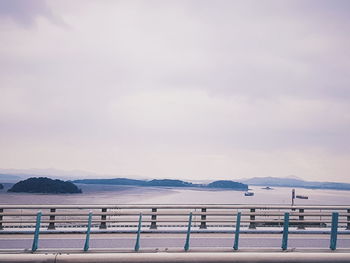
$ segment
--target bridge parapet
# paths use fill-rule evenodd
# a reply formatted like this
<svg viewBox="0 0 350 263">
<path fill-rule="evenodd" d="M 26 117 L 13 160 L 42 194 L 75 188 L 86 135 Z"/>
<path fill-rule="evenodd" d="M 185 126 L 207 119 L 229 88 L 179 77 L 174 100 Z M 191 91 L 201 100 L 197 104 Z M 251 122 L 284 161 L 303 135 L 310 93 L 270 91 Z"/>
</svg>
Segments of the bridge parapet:
<svg viewBox="0 0 350 263">
<path fill-rule="evenodd" d="M 350 223 L 349 206 L 296 206 L 274 205 L 197 204 L 193 205 L 124 204 L 122 205 L 0 205 L 0 233 L 34 233 L 33 248 L 38 246 L 39 233 L 86 233 L 85 251 L 89 246 L 90 233 L 114 233 L 118 232 L 137 233 L 137 251 L 140 246 L 139 242 L 141 233 L 186 233 L 185 251 L 190 248 L 190 233 L 231 233 L 235 235 L 233 249 L 238 250 L 239 233 L 265 233 L 282 234 L 281 246 L 282 250 L 288 250 L 288 233 L 299 233 L 330 234 L 330 249 L 336 250 L 337 233 L 350 234 L 348 230 Z"/>
<path fill-rule="evenodd" d="M 297 206 L 275 205 L 237 205 L 207 204 L 185 205 L 158 205 L 154 204 L 146 205 L 135 205 L 131 204 L 119 205 L 0 205 L 0 229 L 6 229 L 35 227 L 35 219 L 37 211 L 42 211 L 42 226 L 46 226 L 49 230 L 53 230 L 57 227 L 85 227 L 90 210 L 93 214 L 92 224 L 94 228 L 97 224 L 100 229 L 136 227 L 138 220 L 139 214 L 143 213 L 143 228 L 156 229 L 174 228 L 186 226 L 189 213 L 193 214 L 192 227 L 201 229 L 226 228 L 232 229 L 235 225 L 237 214 L 241 212 L 241 222 L 242 226 L 247 226 L 251 229 L 266 227 L 282 226 L 284 214 L 288 212 L 290 216 L 289 222 L 290 226 L 295 226 L 299 229 L 305 229 L 305 227 L 317 227 L 322 228 L 330 226 L 333 211 L 339 213 L 339 227 L 349 229 L 350 227 L 350 206 Z"/>
</svg>

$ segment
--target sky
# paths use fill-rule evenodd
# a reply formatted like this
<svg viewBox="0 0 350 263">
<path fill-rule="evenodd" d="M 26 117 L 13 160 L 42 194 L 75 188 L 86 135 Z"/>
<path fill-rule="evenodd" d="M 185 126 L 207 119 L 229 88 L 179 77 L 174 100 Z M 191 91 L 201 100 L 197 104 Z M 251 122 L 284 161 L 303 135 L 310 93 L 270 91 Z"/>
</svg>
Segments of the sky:
<svg viewBox="0 0 350 263">
<path fill-rule="evenodd" d="M 293 175 L 308 180 L 350 182 L 350 1 L 342 0 L 250 0 L 234 1 L 216 0 L 140 1 L 0 0 L 0 169 L 43 169 L 82 170 L 98 174 L 103 177 L 173 178 L 187 180 L 201 180 L 234 179 L 267 176 L 284 177 Z"/>
</svg>

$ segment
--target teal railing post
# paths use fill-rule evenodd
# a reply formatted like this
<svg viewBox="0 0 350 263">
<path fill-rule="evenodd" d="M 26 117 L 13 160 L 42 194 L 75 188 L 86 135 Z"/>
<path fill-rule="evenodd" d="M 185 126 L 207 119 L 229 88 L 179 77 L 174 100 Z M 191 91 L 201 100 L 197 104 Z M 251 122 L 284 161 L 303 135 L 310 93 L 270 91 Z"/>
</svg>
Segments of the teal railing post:
<svg viewBox="0 0 350 263">
<path fill-rule="evenodd" d="M 233 245 L 234 250 L 238 250 L 239 242 L 239 236 L 240 228 L 241 216 L 241 212 L 238 212 L 237 216 L 236 225 L 235 233 L 234 246 Z"/>
<path fill-rule="evenodd" d="M 140 245 L 140 236 L 141 232 L 142 220 L 142 213 L 140 213 L 139 218 L 138 227 L 136 241 L 134 250 L 137 251 L 139 251 Z"/>
<path fill-rule="evenodd" d="M 92 218 L 92 213 L 90 210 L 88 217 L 88 222 L 86 234 L 86 238 L 84 246 L 84 251 L 88 251 L 89 247 L 90 235 L 91 230 Z"/>
<path fill-rule="evenodd" d="M 38 248 L 39 236 L 41 221 L 42 212 L 40 210 L 37 214 L 36 220 L 36 224 L 35 229 L 33 242 L 32 247 L 32 252 L 35 252 L 37 249 Z"/>
<path fill-rule="evenodd" d="M 187 232 L 186 240 L 184 248 L 186 252 L 187 250 L 188 252 L 190 245 L 190 235 L 191 231 L 192 219 L 192 211 L 189 215 L 188 227 Z"/>
<path fill-rule="evenodd" d="M 281 245 L 282 250 L 286 250 L 288 246 L 288 242 L 289 226 L 289 214 L 287 211 L 284 215 L 283 232 L 282 243 L 282 247 Z"/>
<path fill-rule="evenodd" d="M 338 223 L 338 221 L 339 213 L 335 212 L 333 212 L 332 215 L 331 235 L 330 240 L 330 248 L 331 250 L 335 250 L 336 249 L 337 241 Z"/>
</svg>

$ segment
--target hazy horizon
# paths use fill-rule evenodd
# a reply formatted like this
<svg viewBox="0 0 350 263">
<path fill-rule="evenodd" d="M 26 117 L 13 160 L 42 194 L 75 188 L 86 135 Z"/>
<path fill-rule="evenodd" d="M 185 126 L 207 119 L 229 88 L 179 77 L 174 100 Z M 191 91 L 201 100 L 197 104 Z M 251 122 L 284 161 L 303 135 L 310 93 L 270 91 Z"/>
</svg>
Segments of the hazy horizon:
<svg viewBox="0 0 350 263">
<path fill-rule="evenodd" d="M 108 1 L 0 0 L 0 169 L 51 169 L 85 171 L 92 174 L 134 176 L 141 178 L 173 178 L 185 180 L 232 180 L 255 177 L 287 177 L 291 175 L 310 181 L 350 182 L 350 52 L 350 0 L 276 0 L 206 1 L 192 0 Z"/>
<path fill-rule="evenodd" d="M 70 180 L 91 179 L 115 179 L 122 178 L 142 180 L 165 179 L 174 179 L 183 180 L 188 182 L 203 183 L 211 182 L 217 180 L 230 180 L 243 181 L 256 178 L 273 178 L 294 179 L 306 181 L 310 182 L 311 181 L 294 175 L 278 176 L 262 176 L 244 177 L 240 177 L 236 176 L 236 179 L 218 178 L 214 179 L 210 178 L 204 178 L 198 177 L 194 179 L 190 179 L 175 177 L 146 177 L 135 175 L 125 174 L 127 175 L 109 174 L 101 174 L 80 170 L 62 170 L 53 168 L 39 169 L 34 168 L 30 169 L 4 169 L 0 168 L 0 183 L 1 181 L 2 175 L 17 176 L 20 178 L 19 180 L 31 177 L 48 177 L 54 179 Z M 316 180 L 314 181 L 323 182 L 346 183 L 346 182 L 328 180 L 324 181 L 320 180 Z"/>
</svg>

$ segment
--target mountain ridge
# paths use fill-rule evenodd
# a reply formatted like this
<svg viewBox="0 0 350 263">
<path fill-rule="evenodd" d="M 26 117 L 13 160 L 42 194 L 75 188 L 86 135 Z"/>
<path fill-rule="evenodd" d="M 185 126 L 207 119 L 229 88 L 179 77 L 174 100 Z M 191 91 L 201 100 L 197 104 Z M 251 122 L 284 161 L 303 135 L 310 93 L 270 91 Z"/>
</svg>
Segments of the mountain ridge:
<svg viewBox="0 0 350 263">
<path fill-rule="evenodd" d="M 134 175 L 128 175 L 116 178 L 115 175 L 105 175 L 79 170 L 61 170 L 53 168 L 39 169 L 4 169 L 0 168 L 0 182 L 14 182 L 31 177 L 38 177 L 42 176 L 59 178 L 66 180 L 81 180 L 77 178 L 83 178 L 95 176 L 101 179 L 83 179 L 85 180 L 113 180 L 117 179 L 134 180 L 139 181 L 143 184 L 141 181 L 151 181 L 152 179 Z M 249 185 L 283 187 L 296 187 L 318 189 L 350 190 L 350 183 L 326 181 L 327 182 L 312 181 L 308 181 L 294 175 L 290 175 L 285 177 L 258 177 L 235 179 L 233 181 L 244 183 Z M 212 182 L 212 180 L 200 180 L 188 180 L 194 185 L 199 184 L 203 185 Z M 161 179 L 153 179 L 156 180 L 163 180 Z M 120 185 L 124 185 L 121 182 Z M 104 179 L 100 177 L 105 177 Z"/>
<path fill-rule="evenodd" d="M 332 182 L 328 182 L 308 181 L 300 179 L 291 178 L 269 177 L 253 177 L 253 178 L 241 180 L 237 180 L 237 181 L 251 185 L 262 186 L 272 186 L 291 187 L 295 187 L 315 189 L 324 189 L 345 190 L 350 190 L 350 183 Z"/>
</svg>

